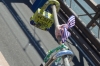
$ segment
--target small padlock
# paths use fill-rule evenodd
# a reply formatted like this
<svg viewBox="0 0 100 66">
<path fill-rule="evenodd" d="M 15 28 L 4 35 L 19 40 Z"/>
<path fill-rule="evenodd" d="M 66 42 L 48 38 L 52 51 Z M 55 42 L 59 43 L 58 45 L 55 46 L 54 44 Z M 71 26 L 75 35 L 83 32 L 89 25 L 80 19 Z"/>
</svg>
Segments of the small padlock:
<svg viewBox="0 0 100 66">
<path fill-rule="evenodd" d="M 49 5 L 54 5 L 54 3 L 57 9 L 57 13 L 59 11 L 60 7 L 60 5 L 58 1 L 56 0 L 48 0 L 43 6 L 42 8 L 38 8 L 38 9 L 30 19 L 30 20 L 35 22 L 35 26 L 38 28 L 39 28 L 43 30 L 50 28 L 54 22 L 53 14 L 49 12 L 45 11 Z"/>
</svg>

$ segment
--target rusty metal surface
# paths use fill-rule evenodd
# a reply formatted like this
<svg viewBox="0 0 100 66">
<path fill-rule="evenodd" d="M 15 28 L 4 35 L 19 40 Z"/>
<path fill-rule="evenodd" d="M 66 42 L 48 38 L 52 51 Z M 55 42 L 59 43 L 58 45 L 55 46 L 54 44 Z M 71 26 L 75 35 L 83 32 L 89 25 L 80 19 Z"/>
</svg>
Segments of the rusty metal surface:
<svg viewBox="0 0 100 66">
<path fill-rule="evenodd" d="M 92 0 L 84 0 L 96 13 L 98 10 L 98 8 L 96 6 L 98 5 Z"/>
<path fill-rule="evenodd" d="M 77 29 L 71 29 L 70 31 L 72 35 L 72 36 L 75 40 L 76 41 L 77 41 L 79 46 L 86 52 L 89 57 L 89 59 L 90 57 L 92 61 L 96 63 L 94 64 L 98 65 L 96 66 L 100 65 L 100 59 L 99 61 L 100 57 L 99 59 L 98 55 L 96 55 L 96 52 L 92 49 L 94 48 L 91 48 L 88 44 L 89 42 L 85 40 L 85 36 L 84 39 L 81 34 L 80 36 L 78 31 L 75 30 Z M 63 20 L 59 18 L 60 21 L 63 22 L 65 22 Z M 75 28 L 76 28 L 76 27 L 75 26 Z"/>
<path fill-rule="evenodd" d="M 100 16 L 99 17 L 100 13 L 100 9 L 98 4 L 97 4 L 92 0 L 84 0 L 96 13 L 96 14 L 92 20 L 91 20 L 87 26 L 88 29 L 91 25 L 92 26 L 93 23 L 95 22 L 98 27 L 100 28 L 100 24 L 96 21 Z M 88 14 L 88 16 L 89 16 L 89 15 Z"/>
<path fill-rule="evenodd" d="M 91 33 L 82 23 L 77 16 L 78 15 L 75 15 L 66 5 L 65 6 L 63 2 L 59 0 L 59 1 L 61 5 L 61 7 L 65 13 L 69 16 L 71 16 L 73 13 L 76 17 L 76 24 L 80 29 L 83 33 L 83 34 L 87 36 L 87 39 L 88 37 L 91 42 L 92 40 L 92 42 L 100 51 L 99 47 L 100 49 L 100 43 Z"/>
<path fill-rule="evenodd" d="M 96 21 L 99 17 L 100 13 L 100 9 L 96 7 L 96 4 L 93 4 L 96 2 L 91 1 L 88 2 L 87 0 L 86 2 L 91 8 L 91 6 L 95 7 L 96 11 L 95 9 L 96 13 L 97 14 L 93 17 L 92 18 L 91 14 L 89 14 L 87 10 L 76 0 L 75 1 L 79 6 L 91 19 L 92 20 L 88 23 L 87 27 L 88 29 L 91 25 L 92 26 L 93 23 L 97 24 L 95 26 L 97 25 L 100 29 L 100 24 Z M 91 4 L 89 3 L 91 2 Z M 93 7 L 92 9 L 94 9 Z"/>
<path fill-rule="evenodd" d="M 100 9 L 89 23 L 88 22 L 87 28 L 91 27 L 93 23 L 97 23 L 96 24 L 100 29 L 100 24 L 96 21 L 100 16 Z"/>
<path fill-rule="evenodd" d="M 72 34 L 73 38 L 74 38 L 78 41 L 80 45 L 89 56 L 92 60 L 94 62 L 98 65 L 96 66 L 100 65 L 100 57 L 99 59 L 100 53 L 100 43 L 92 34 L 82 23 L 77 16 L 78 15 L 75 15 L 75 13 L 65 5 L 64 4 L 62 1 L 63 0 L 57 0 L 60 2 L 61 6 L 61 8 L 65 13 L 66 14 L 69 16 L 71 16 L 73 14 L 76 16 L 76 27 L 74 28 L 78 31 L 77 32 L 76 34 L 74 31 L 74 34 L 72 29 L 72 31 L 70 30 Z M 83 39 L 79 40 L 81 39 L 78 37 L 80 37 L 84 38 L 84 40 L 83 42 Z M 77 36 L 79 35 L 77 33 L 78 33 L 82 36 Z M 85 41 L 88 43 L 82 43 Z M 95 8 L 96 10 L 96 7 L 92 7 Z M 91 4 L 92 4 L 92 3 L 91 2 Z M 67 16 L 66 17 L 67 19 Z M 78 28 L 77 29 L 77 27 L 78 27 Z M 88 48 L 87 49 L 87 47 L 88 47 Z"/>
</svg>

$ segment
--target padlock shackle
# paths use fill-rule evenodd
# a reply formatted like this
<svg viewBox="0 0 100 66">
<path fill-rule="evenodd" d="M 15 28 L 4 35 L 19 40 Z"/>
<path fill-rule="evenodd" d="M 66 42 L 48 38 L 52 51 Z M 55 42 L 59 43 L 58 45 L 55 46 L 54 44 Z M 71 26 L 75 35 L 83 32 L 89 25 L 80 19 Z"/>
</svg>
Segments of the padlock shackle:
<svg viewBox="0 0 100 66">
<path fill-rule="evenodd" d="M 58 12 L 60 8 L 60 3 L 56 0 L 48 0 L 41 8 L 40 14 L 41 13 L 42 14 L 47 8 L 49 5 L 55 5 L 56 7 L 56 11 Z"/>
</svg>

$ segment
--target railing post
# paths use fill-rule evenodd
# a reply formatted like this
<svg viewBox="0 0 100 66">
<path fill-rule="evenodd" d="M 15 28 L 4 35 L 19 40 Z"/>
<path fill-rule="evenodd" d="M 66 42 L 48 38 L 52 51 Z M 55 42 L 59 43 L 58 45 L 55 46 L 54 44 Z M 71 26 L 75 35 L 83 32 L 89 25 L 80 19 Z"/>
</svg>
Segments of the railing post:
<svg viewBox="0 0 100 66">
<path fill-rule="evenodd" d="M 55 27 L 55 29 L 58 28 L 59 23 L 57 15 L 56 7 L 57 6 L 53 5 L 51 6 L 54 18 L 55 23 L 54 21 Z M 63 57 L 64 66 L 70 66 L 67 56 L 63 56 L 62 59 Z M 62 42 L 58 40 L 59 44 L 62 44 Z M 56 39 L 58 39 L 62 38 L 60 37 L 58 38 Z M 66 50 L 64 48 L 61 50 Z"/>
</svg>

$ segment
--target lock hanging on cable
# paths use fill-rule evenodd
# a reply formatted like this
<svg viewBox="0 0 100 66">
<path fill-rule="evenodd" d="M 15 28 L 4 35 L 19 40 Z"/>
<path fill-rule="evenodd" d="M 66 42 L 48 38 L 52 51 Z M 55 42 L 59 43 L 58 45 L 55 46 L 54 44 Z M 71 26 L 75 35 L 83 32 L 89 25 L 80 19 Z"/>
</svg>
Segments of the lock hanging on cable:
<svg viewBox="0 0 100 66">
<path fill-rule="evenodd" d="M 60 3 L 56 0 L 48 0 L 42 7 L 37 9 L 37 11 L 33 14 L 35 15 L 31 16 L 30 21 L 34 22 L 32 24 L 36 26 L 36 27 L 41 29 L 44 30 L 49 29 L 52 25 L 54 22 L 53 14 L 49 12 L 45 11 L 46 10 L 48 6 L 53 5 L 57 6 L 56 7 L 56 11 L 58 12 L 60 8 Z"/>
</svg>

